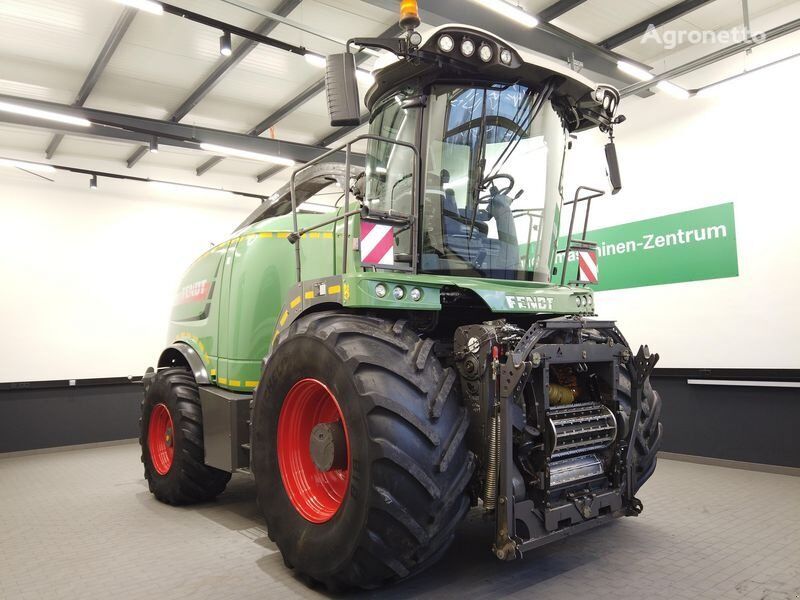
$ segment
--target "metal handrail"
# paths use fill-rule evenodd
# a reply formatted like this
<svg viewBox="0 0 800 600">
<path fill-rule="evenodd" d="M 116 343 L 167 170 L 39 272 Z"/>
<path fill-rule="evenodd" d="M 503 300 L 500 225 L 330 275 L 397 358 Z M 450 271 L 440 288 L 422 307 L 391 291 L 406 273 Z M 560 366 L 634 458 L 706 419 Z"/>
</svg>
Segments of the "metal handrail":
<svg viewBox="0 0 800 600">
<path fill-rule="evenodd" d="M 349 211 L 350 191 L 351 150 L 352 145 L 362 140 L 371 140 L 393 144 L 409 148 L 414 154 L 415 159 L 412 166 L 412 257 L 412 270 L 416 272 L 417 262 L 417 235 L 419 187 L 419 169 L 421 162 L 419 149 L 411 143 L 367 133 L 359 136 L 341 145 L 336 147 L 299 167 L 292 172 L 290 179 L 290 189 L 293 229 L 288 239 L 295 245 L 296 275 L 298 284 L 302 281 L 301 268 L 300 240 L 303 233 L 314 228 L 344 220 L 343 233 L 342 274 L 347 272 L 347 253 L 349 233 L 349 219 L 360 211 Z M 308 228 L 301 232 L 298 228 L 296 188 L 295 182 L 298 173 L 342 150 L 345 149 L 345 185 L 343 213 L 337 217 L 331 219 L 312 228 Z"/>
<path fill-rule="evenodd" d="M 586 201 L 587 203 L 581 242 L 585 242 L 588 225 L 588 221 L 591 204 L 592 199 L 605 195 L 605 191 L 585 186 L 579 186 L 576 190 L 574 199 L 563 204 L 566 205 L 572 205 L 572 209 L 566 245 L 564 250 L 558 250 L 557 254 L 563 252 L 564 256 L 563 266 L 561 270 L 561 280 L 560 285 L 564 286 L 569 255 L 573 241 L 572 237 L 573 233 L 575 215 L 578 203 Z M 579 197 L 582 191 L 592 192 L 588 195 L 583 197 Z M 578 265 L 578 273 L 580 268 Z"/>
</svg>

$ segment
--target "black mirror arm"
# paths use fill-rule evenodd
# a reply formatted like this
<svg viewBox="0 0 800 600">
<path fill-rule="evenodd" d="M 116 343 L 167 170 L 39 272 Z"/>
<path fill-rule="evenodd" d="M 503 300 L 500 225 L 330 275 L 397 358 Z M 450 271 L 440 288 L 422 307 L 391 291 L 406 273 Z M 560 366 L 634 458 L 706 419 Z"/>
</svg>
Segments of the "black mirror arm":
<svg viewBox="0 0 800 600">
<path fill-rule="evenodd" d="M 403 38 L 376 38 L 366 37 L 364 38 L 352 38 L 347 41 L 346 46 L 348 52 L 350 52 L 350 45 L 362 47 L 377 48 L 387 50 L 399 56 L 406 56 L 408 49 L 407 41 Z"/>
</svg>

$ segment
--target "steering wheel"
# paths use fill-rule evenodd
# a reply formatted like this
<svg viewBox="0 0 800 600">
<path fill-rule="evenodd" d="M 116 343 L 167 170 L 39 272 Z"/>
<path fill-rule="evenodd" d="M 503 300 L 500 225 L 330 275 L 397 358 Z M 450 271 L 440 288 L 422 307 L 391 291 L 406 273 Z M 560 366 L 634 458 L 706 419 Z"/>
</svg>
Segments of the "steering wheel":
<svg viewBox="0 0 800 600">
<path fill-rule="evenodd" d="M 505 173 L 497 173 L 483 180 L 482 185 L 482 189 L 487 189 L 491 183 L 498 179 L 506 179 L 508 183 L 505 187 L 495 192 L 503 195 L 507 195 L 515 186 L 515 182 L 514 178 L 510 175 Z"/>
</svg>

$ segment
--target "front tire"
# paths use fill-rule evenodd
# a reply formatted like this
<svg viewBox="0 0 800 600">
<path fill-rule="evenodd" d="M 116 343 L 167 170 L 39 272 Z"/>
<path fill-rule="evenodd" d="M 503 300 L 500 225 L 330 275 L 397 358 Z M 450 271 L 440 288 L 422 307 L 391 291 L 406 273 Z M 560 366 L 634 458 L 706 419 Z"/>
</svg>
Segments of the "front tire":
<svg viewBox="0 0 800 600">
<path fill-rule="evenodd" d="M 146 391 L 141 405 L 140 432 L 141 459 L 144 465 L 144 474 L 150 490 L 159 501 L 174 505 L 189 504 L 211 500 L 223 492 L 231 477 L 230 473 L 205 465 L 203 440 L 202 417 L 198 387 L 190 371 L 178 366 L 157 371 Z"/>
<path fill-rule="evenodd" d="M 259 503 L 267 522 L 268 532 L 283 554 L 284 561 L 305 578 L 319 582 L 334 590 L 350 587 L 373 588 L 417 573 L 440 558 L 452 540 L 455 528 L 470 506 L 467 491 L 475 463 L 464 442 L 469 417 L 456 396 L 454 371 L 443 368 L 433 353 L 433 342 L 421 338 L 403 323 L 340 312 L 321 312 L 299 318 L 277 341 L 257 389 L 253 415 L 253 468 Z M 317 456 L 312 464 L 307 435 L 318 425 L 324 434 L 341 425 L 346 436 L 338 454 L 346 456 L 337 466 L 321 472 Z M 306 499 L 296 497 L 301 489 L 307 489 Z M 326 458 L 335 463 L 336 450 Z"/>
</svg>

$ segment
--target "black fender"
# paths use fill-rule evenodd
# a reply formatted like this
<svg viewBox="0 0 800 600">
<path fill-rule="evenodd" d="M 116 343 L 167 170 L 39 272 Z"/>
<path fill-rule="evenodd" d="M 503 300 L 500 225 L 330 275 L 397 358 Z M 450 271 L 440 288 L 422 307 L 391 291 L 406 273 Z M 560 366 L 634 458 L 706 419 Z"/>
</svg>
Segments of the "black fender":
<svg viewBox="0 0 800 600">
<path fill-rule="evenodd" d="M 210 385 L 211 383 L 208 372 L 200 356 L 192 346 L 183 342 L 177 342 L 167 347 L 161 354 L 158 361 L 157 368 L 163 368 L 180 364 L 185 364 L 192 372 L 196 382 L 199 385 Z"/>
</svg>

